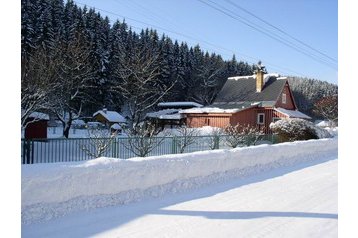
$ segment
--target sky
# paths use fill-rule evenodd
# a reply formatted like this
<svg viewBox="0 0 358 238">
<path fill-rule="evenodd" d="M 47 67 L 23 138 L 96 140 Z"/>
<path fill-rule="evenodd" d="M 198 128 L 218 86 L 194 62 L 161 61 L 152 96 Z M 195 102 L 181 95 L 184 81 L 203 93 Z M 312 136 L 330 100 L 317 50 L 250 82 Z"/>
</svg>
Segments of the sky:
<svg viewBox="0 0 358 238">
<path fill-rule="evenodd" d="M 248 1 L 230 0 L 221 0 L 217 1 L 209 0 L 125 0 L 74 0 L 76 4 L 82 7 L 86 4 L 89 7 L 101 12 L 101 16 L 108 16 L 112 23 L 117 19 L 126 21 L 136 32 L 143 28 L 152 28 L 157 30 L 159 34 L 163 33 L 179 41 L 184 41 L 193 46 L 197 44 L 205 51 L 218 53 L 225 59 L 231 59 L 234 53 L 237 60 L 242 60 L 252 64 L 257 63 L 260 59 L 269 72 L 312 78 L 338 84 L 338 0 L 301 0 L 297 1 L 277 0 L 252 0 Z"/>
</svg>

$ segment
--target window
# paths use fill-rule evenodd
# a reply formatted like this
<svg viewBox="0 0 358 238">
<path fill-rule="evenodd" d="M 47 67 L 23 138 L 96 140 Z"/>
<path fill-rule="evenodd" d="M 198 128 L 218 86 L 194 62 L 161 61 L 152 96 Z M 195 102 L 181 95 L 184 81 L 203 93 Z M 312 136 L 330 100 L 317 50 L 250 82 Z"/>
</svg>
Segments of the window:
<svg viewBox="0 0 358 238">
<path fill-rule="evenodd" d="M 265 122 L 265 114 L 263 113 L 258 113 L 257 116 L 257 124 L 264 124 Z"/>
<path fill-rule="evenodd" d="M 282 96 L 282 103 L 285 104 L 286 104 L 286 93 L 283 93 Z"/>
</svg>

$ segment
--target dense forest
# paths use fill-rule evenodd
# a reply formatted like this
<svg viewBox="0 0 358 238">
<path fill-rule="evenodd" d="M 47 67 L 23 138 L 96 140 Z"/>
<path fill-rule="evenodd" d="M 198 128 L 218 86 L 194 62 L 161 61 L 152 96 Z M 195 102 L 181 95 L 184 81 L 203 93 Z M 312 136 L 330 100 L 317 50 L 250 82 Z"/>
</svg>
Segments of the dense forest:
<svg viewBox="0 0 358 238">
<path fill-rule="evenodd" d="M 299 110 L 309 115 L 314 118 L 324 119 L 318 115 L 314 113 L 314 104 L 321 99 L 326 97 L 333 96 L 338 96 L 338 86 L 327 82 L 314 79 L 305 78 L 297 77 L 290 77 L 289 80 L 290 87 L 293 93 L 297 107 L 299 108 Z"/>
<path fill-rule="evenodd" d="M 133 122 L 139 122 L 145 113 L 161 101 L 193 101 L 209 106 L 229 76 L 252 75 L 256 67 L 242 61 L 237 61 L 234 55 L 231 60 L 225 60 L 219 55 L 203 51 L 199 45 L 190 46 L 185 42 L 179 42 L 164 35 L 159 35 L 155 29 L 144 29 L 139 32 L 134 31 L 124 20 L 111 23 L 108 17 L 104 16 L 92 9 L 78 7 L 73 1 L 53 0 L 21 0 L 21 94 L 22 120 L 31 112 L 38 110 L 47 112 L 58 117 L 65 127 L 69 127 L 73 119 L 82 116 L 90 116 L 96 111 L 105 106 L 109 109 L 120 111 Z M 316 80 L 296 78 L 290 82 L 299 108 L 305 112 L 310 113 L 315 100 L 323 96 L 337 93 L 337 86 Z"/>
</svg>

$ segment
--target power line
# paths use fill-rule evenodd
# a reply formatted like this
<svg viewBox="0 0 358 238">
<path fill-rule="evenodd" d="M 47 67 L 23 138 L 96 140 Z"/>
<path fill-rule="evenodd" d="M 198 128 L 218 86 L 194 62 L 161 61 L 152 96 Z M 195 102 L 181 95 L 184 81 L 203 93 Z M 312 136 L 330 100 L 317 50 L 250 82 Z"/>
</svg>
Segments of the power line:
<svg viewBox="0 0 358 238">
<path fill-rule="evenodd" d="M 209 0 L 212 4 L 218 5 L 220 7 L 217 7 L 206 2 L 202 0 L 196 0 L 222 13 L 228 16 L 257 31 L 293 49 L 305 55 L 314 60 L 331 68 L 335 70 L 336 70 L 335 66 L 333 66 L 328 62 L 316 56 L 306 52 L 299 47 L 284 39 L 276 34 L 271 32 L 271 34 L 254 26 L 255 24 L 251 23 L 250 21 L 241 19 L 241 17 L 234 12 L 223 7 L 218 4 L 213 2 Z M 277 36 L 276 37 L 271 35 L 273 34 Z"/>
<path fill-rule="evenodd" d="M 245 60 L 252 64 L 257 64 L 255 63 L 260 60 L 260 59 L 241 53 L 240 52 L 231 50 L 224 47 L 213 44 L 205 40 L 196 38 L 179 32 L 168 29 L 149 23 L 132 18 L 116 13 L 110 11 L 95 7 L 91 6 L 88 7 L 90 7 L 98 11 L 100 11 L 116 16 L 126 19 L 155 28 L 175 34 L 183 37 L 189 39 L 199 42 L 201 42 L 214 47 L 231 53 L 232 54 L 246 56 L 244 57 L 250 58 L 256 61 L 256 62 L 251 62 L 253 61 Z M 265 64 L 268 65 L 272 66 L 272 68 L 280 69 L 280 68 L 285 70 L 279 70 L 282 71 L 289 71 L 299 76 L 308 77 L 302 74 L 290 69 L 270 63 L 269 61 L 265 61 Z M 83 6 L 89 6 L 86 4 L 77 1 L 73 1 L 76 3 Z M 142 30 L 143 29 L 139 27 L 131 26 L 134 28 L 138 28 L 136 29 Z"/>
<path fill-rule="evenodd" d="M 235 12 L 222 6 L 217 3 L 210 0 L 207 0 L 210 2 L 215 5 L 212 5 L 202 0 L 197 0 L 200 2 L 216 10 L 221 12 L 230 17 L 259 32 L 295 50 L 311 58 L 316 61 L 321 63 L 331 68 L 336 67 L 336 65 L 332 66 L 331 62 L 328 62 L 318 56 L 314 55 L 301 47 L 302 46 L 297 46 L 296 44 L 289 41 L 288 41 L 275 33 L 266 29 L 261 26 L 254 23 L 253 22 L 242 17 Z"/>
<path fill-rule="evenodd" d="M 291 35 L 285 31 L 279 28 L 265 20 L 256 15 L 235 3 L 230 0 L 224 0 L 239 9 L 243 11 L 257 19 L 266 24 L 277 30 L 283 34 L 298 42 L 316 52 L 320 54 L 337 63 L 337 59 L 333 58 L 319 50 L 316 49 L 306 43 Z"/>
<path fill-rule="evenodd" d="M 217 6 L 218 6 L 218 8 L 205 2 L 201 0 L 197 0 L 223 13 L 231 17 L 252 28 L 255 30 L 260 32 L 271 38 L 276 40 L 297 51 L 311 58 L 324 64 L 329 67 L 332 67 L 331 62 L 328 62 L 320 57 L 312 54 L 311 52 L 307 52 L 307 50 L 296 44 L 289 41 L 288 41 L 277 34 L 276 33 L 266 29 L 261 26 L 239 15 L 235 12 L 231 10 L 226 8 L 219 4 L 210 0 L 208 0 L 208 1 Z M 226 13 L 228 12 L 236 16 L 233 16 L 229 14 Z M 238 17 L 239 19 L 235 18 Z"/>
</svg>

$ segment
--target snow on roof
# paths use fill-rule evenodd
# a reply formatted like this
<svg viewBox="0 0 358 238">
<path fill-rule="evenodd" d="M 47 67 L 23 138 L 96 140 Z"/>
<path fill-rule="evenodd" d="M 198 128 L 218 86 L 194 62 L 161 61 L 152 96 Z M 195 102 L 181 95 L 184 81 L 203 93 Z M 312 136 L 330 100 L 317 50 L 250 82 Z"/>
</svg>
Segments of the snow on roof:
<svg viewBox="0 0 358 238">
<path fill-rule="evenodd" d="M 73 120 L 72 123 L 74 125 L 86 125 L 86 124 L 83 120 L 79 119 L 75 119 L 77 120 Z"/>
<path fill-rule="evenodd" d="M 196 108 L 187 109 L 179 111 L 179 113 L 235 113 L 243 110 L 261 105 L 261 102 L 256 102 L 252 103 L 250 102 L 243 102 L 241 103 L 214 103 L 213 106 L 208 107 Z"/>
<path fill-rule="evenodd" d="M 28 118 L 32 118 L 40 120 L 49 120 L 49 115 L 44 113 L 38 112 L 32 112 L 29 116 Z"/>
<path fill-rule="evenodd" d="M 184 117 L 180 114 L 178 109 L 163 109 L 165 110 L 160 110 L 155 112 L 151 112 L 146 114 L 146 117 L 152 118 L 165 119 L 180 119 Z"/>
<path fill-rule="evenodd" d="M 195 102 L 163 102 L 158 104 L 159 107 L 163 107 L 176 106 L 176 107 L 183 106 L 189 106 L 198 107 L 202 107 L 204 106 L 200 104 Z"/>
<path fill-rule="evenodd" d="M 264 74 L 264 84 L 268 81 L 270 77 L 273 77 L 278 78 L 280 75 L 277 73 L 270 73 L 268 74 Z"/>
<path fill-rule="evenodd" d="M 111 128 L 111 129 L 118 130 L 122 129 L 122 127 L 117 123 L 116 123 L 112 125 Z"/>
<path fill-rule="evenodd" d="M 246 76 L 240 76 L 228 77 L 228 80 L 232 80 L 245 79 L 255 78 L 257 76 L 253 75 L 248 75 Z"/>
<path fill-rule="evenodd" d="M 160 116 L 159 119 L 174 120 L 179 120 L 184 117 L 183 116 L 183 115 L 179 113 L 174 113 L 176 114 L 164 115 Z"/>
<path fill-rule="evenodd" d="M 256 74 L 252 74 L 254 75 L 240 76 L 236 76 L 227 78 L 230 80 L 249 79 L 255 78 L 256 80 Z M 267 73 L 269 74 L 264 74 L 264 83 L 266 83 L 269 79 L 271 77 L 275 77 L 277 78 L 281 76 L 277 73 Z"/>
<path fill-rule="evenodd" d="M 179 113 L 235 113 L 241 110 L 242 109 L 237 108 L 231 109 L 223 109 L 216 107 L 204 107 L 200 108 L 197 108 L 187 109 L 179 111 Z"/>
<path fill-rule="evenodd" d="M 290 110 L 282 108 L 275 108 L 275 110 L 289 117 L 290 118 L 297 118 L 310 119 L 312 118 L 303 113 L 297 110 Z"/>
<path fill-rule="evenodd" d="M 93 118 L 94 117 L 99 114 L 106 118 L 109 122 L 113 122 L 124 123 L 126 122 L 126 119 L 121 115 L 117 112 L 115 111 L 99 110 L 93 114 Z"/>
</svg>

